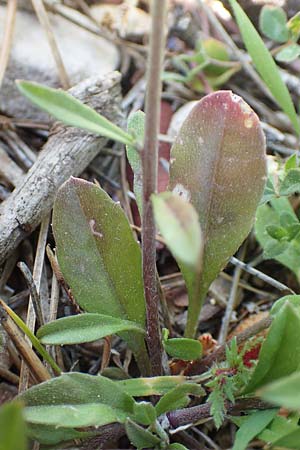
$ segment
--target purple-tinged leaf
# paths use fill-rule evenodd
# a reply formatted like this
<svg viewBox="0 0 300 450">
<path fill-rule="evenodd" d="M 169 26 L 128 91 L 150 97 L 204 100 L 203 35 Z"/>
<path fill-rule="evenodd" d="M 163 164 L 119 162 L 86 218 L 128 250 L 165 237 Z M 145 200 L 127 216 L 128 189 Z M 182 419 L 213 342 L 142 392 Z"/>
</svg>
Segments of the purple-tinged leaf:
<svg viewBox="0 0 300 450">
<path fill-rule="evenodd" d="M 203 98 L 193 109 L 183 124 L 171 151 L 170 183 L 169 188 L 190 201 L 198 213 L 202 231 L 204 247 L 202 271 L 200 283 L 195 283 L 195 275 L 185 267 L 181 267 L 186 281 L 189 294 L 189 309 L 186 336 L 193 337 L 195 333 L 201 306 L 210 285 L 227 261 L 236 251 L 248 234 L 252 226 L 257 206 L 263 193 L 266 178 L 265 139 L 257 116 L 249 106 L 238 96 L 229 91 L 219 91 Z M 199 284 L 199 294 L 194 294 Z"/>
<path fill-rule="evenodd" d="M 55 202 L 53 214 L 53 229 L 56 243 L 59 266 L 66 281 L 70 287 L 77 302 L 86 312 L 104 314 L 133 321 L 144 328 L 145 324 L 145 306 L 141 262 L 141 252 L 138 244 L 135 240 L 126 217 L 120 206 L 114 202 L 102 189 L 91 183 L 75 178 L 70 178 L 60 189 Z M 143 359 L 144 370 L 147 359 L 144 340 L 140 333 L 126 332 L 121 335 L 128 343 L 132 350 Z"/>
</svg>

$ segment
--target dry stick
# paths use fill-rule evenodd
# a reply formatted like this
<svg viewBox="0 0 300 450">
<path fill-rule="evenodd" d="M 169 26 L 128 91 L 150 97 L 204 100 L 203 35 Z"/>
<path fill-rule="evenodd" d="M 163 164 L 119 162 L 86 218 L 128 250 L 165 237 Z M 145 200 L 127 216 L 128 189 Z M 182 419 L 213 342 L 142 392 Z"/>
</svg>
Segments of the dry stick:
<svg viewBox="0 0 300 450">
<path fill-rule="evenodd" d="M 37 288 L 32 275 L 27 265 L 23 262 L 18 262 L 18 266 L 22 273 L 26 281 L 26 283 L 29 289 L 31 298 L 35 312 L 35 313 L 39 327 L 40 326 L 44 325 L 45 321 L 44 320 L 43 314 L 40 302 L 40 297 L 38 293 Z"/>
<path fill-rule="evenodd" d="M 287 286 L 282 283 L 278 282 L 278 281 L 254 268 L 250 265 L 243 262 L 239 260 L 235 257 L 231 257 L 230 262 L 234 265 L 239 267 L 252 275 L 253 275 L 271 285 L 277 289 L 281 291 L 284 291 L 292 293 L 290 294 L 295 294 L 295 292 Z"/>
<path fill-rule="evenodd" d="M 14 344 L 19 352 L 28 368 L 32 371 L 37 380 L 41 382 L 45 381 L 51 378 L 51 377 L 48 371 L 44 366 L 38 357 L 13 321 L 8 315 L 4 308 L 0 304 L 0 320 L 1 324 L 5 330 L 12 340 Z"/>
<path fill-rule="evenodd" d="M 210 409 L 211 407 L 210 403 L 206 403 L 200 405 L 170 412 L 167 415 L 171 428 L 176 429 L 185 425 L 192 424 L 202 420 L 211 418 Z M 225 406 L 227 414 L 235 415 L 248 410 L 258 409 L 261 410 L 273 408 L 275 407 L 270 404 L 257 398 L 246 398 L 244 399 L 237 400 L 235 404 L 233 404 L 228 401 L 225 402 Z"/>
<path fill-rule="evenodd" d="M 58 70 L 58 74 L 62 85 L 64 89 L 69 89 L 70 85 L 69 79 L 62 59 L 54 36 L 52 31 L 51 26 L 48 15 L 42 0 L 32 0 L 32 3 L 39 20 L 46 33 L 49 44 Z"/>
<path fill-rule="evenodd" d="M 142 152 L 143 196 L 142 233 L 143 273 L 145 294 L 147 310 L 147 337 L 149 353 L 151 363 L 152 375 L 160 375 L 162 372 L 162 366 L 161 357 L 162 349 L 160 337 L 158 308 L 159 302 L 159 296 L 156 275 L 156 247 L 155 236 L 156 232 L 151 200 L 151 194 L 155 193 L 157 189 L 157 165 L 159 122 L 160 116 L 161 76 L 163 53 L 164 52 L 165 32 L 166 0 L 153 0 L 151 9 L 152 17 L 152 25 L 150 39 L 150 44 L 148 62 L 147 85 L 145 109 L 146 113 L 145 135 L 144 148 Z"/>
<path fill-rule="evenodd" d="M 33 279 L 35 283 L 38 292 L 39 292 L 41 283 L 42 272 L 44 263 L 45 250 L 50 219 L 50 214 L 42 221 L 40 230 L 39 235 L 33 272 Z M 28 305 L 26 326 L 33 332 L 34 332 L 36 320 L 35 308 L 34 307 L 32 297 L 30 296 Z M 21 367 L 20 378 L 19 391 L 20 393 L 24 391 L 28 388 L 28 384 L 30 375 L 27 365 L 26 367 L 22 361 Z"/>
<path fill-rule="evenodd" d="M 9 58 L 10 51 L 12 42 L 17 6 L 17 0 L 8 0 L 7 11 L 5 25 L 3 42 L 2 42 L 0 54 L 0 89 L 2 84 L 2 83 L 8 62 Z"/>
<path fill-rule="evenodd" d="M 237 294 L 239 287 L 239 283 L 242 271 L 242 269 L 239 265 L 235 269 L 231 288 L 224 316 L 222 322 L 221 328 L 218 341 L 220 345 L 225 344 L 231 319 L 232 314 L 235 304 Z M 244 256 L 246 247 L 244 246 L 242 249 L 241 256 Z"/>
<path fill-rule="evenodd" d="M 0 377 L 5 379 L 13 384 L 19 385 L 19 376 L 18 376 L 6 368 L 0 365 Z"/>
</svg>

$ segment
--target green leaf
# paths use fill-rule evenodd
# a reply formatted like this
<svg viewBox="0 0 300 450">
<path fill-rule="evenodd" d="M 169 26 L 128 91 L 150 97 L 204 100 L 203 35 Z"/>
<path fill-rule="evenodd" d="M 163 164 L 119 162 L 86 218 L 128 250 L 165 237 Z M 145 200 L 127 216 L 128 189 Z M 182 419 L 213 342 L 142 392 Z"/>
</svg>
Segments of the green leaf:
<svg viewBox="0 0 300 450">
<path fill-rule="evenodd" d="M 147 402 L 140 402 L 134 404 L 134 420 L 140 424 L 145 425 L 149 425 L 156 421 L 157 416 L 155 408 L 151 403 Z"/>
<path fill-rule="evenodd" d="M 68 125 L 84 129 L 93 133 L 98 134 L 125 144 L 134 144 L 133 137 L 88 106 L 84 104 L 65 91 L 51 88 L 36 83 L 32 83 L 27 81 L 18 81 L 17 86 L 20 92 L 25 96 L 33 103 L 53 116 L 57 119 Z"/>
<path fill-rule="evenodd" d="M 279 52 L 278 52 L 276 56 L 276 60 L 280 62 L 286 62 L 286 63 L 294 61 L 300 54 L 300 46 L 296 44 L 291 44 L 283 49 Z"/>
<path fill-rule="evenodd" d="M 190 401 L 189 395 L 200 396 L 205 396 L 205 391 L 200 385 L 193 383 L 187 383 L 182 385 L 178 386 L 171 390 L 162 397 L 158 402 L 155 407 L 157 416 L 161 416 L 160 415 L 176 409 L 180 409 L 187 406 Z"/>
<path fill-rule="evenodd" d="M 292 304 L 287 301 L 277 313 L 274 318 L 266 338 L 261 347 L 258 363 L 245 390 L 246 393 L 250 393 L 262 386 L 270 382 L 290 374 L 299 369 L 300 365 L 300 316 L 296 308 Z"/>
<path fill-rule="evenodd" d="M 273 239 L 280 240 L 287 237 L 288 235 L 288 234 L 285 228 L 282 227 L 277 225 L 270 225 L 266 227 L 266 229 L 268 233 Z"/>
<path fill-rule="evenodd" d="M 258 411 L 248 416 L 247 420 L 245 420 L 239 430 L 237 431 L 234 444 L 232 450 L 246 450 L 250 441 L 254 438 L 273 420 L 277 413 L 277 409 L 270 409 L 272 410 Z"/>
<path fill-rule="evenodd" d="M 130 395 L 135 397 L 139 397 L 157 395 L 162 395 L 168 392 L 175 387 L 184 383 L 187 382 L 186 377 L 179 375 L 175 376 L 164 376 L 144 378 L 138 378 L 118 381 L 117 384 L 123 388 L 126 393 Z"/>
<path fill-rule="evenodd" d="M 156 445 L 160 443 L 160 439 L 149 431 L 143 428 L 132 421 L 128 419 L 125 424 L 126 433 L 131 443 L 139 450 L 146 449 L 150 448 L 151 449 L 155 449 Z"/>
<path fill-rule="evenodd" d="M 299 411 L 300 409 L 300 372 L 298 371 L 286 377 L 284 377 L 276 381 L 265 386 L 259 391 L 259 395 L 264 399 L 269 402 L 289 409 Z"/>
<path fill-rule="evenodd" d="M 274 445 L 279 449 L 283 449 L 281 448 L 288 449 L 292 449 L 299 450 L 300 434 L 300 429 L 298 429 L 280 438 L 274 442 Z"/>
<path fill-rule="evenodd" d="M 27 450 L 26 426 L 23 417 L 23 408 L 21 403 L 15 402 L 3 404 L 0 409 L 0 450 Z"/>
<path fill-rule="evenodd" d="M 278 69 L 270 53 L 253 25 L 245 13 L 236 0 L 228 0 L 233 10 L 246 48 L 254 63 L 259 74 L 268 87 L 278 104 L 280 106 L 290 119 L 298 135 L 300 135 L 300 128 L 299 121 L 291 97 L 287 88 L 281 77 Z"/>
<path fill-rule="evenodd" d="M 289 37 L 289 34 L 287 26 L 287 17 L 285 12 L 282 8 L 268 5 L 265 5 L 261 10 L 259 20 L 259 25 L 262 32 L 269 38 L 276 42 L 283 43 L 287 41 Z"/>
<path fill-rule="evenodd" d="M 295 42 L 299 39 L 300 35 L 300 12 L 298 12 L 288 21 L 287 26 L 289 30 L 291 37 Z"/>
<path fill-rule="evenodd" d="M 249 106 L 239 97 L 228 91 L 219 91 L 203 98 L 192 110 L 182 126 L 171 151 L 170 183 L 169 189 L 190 201 L 198 213 L 204 242 L 203 269 L 200 279 L 191 271 L 179 264 L 188 288 L 189 300 L 188 320 L 185 337 L 194 337 L 200 310 L 210 284 L 245 239 L 251 228 L 257 206 L 263 193 L 266 177 L 265 142 L 258 118 Z M 198 294 L 196 286 L 201 286 Z"/>
<path fill-rule="evenodd" d="M 269 443 L 273 444 L 285 436 L 287 437 L 292 433 L 296 431 L 300 432 L 300 427 L 298 426 L 299 414 L 289 414 L 289 416 L 285 417 L 277 415 L 270 423 L 257 437 L 257 438 Z"/>
<path fill-rule="evenodd" d="M 128 415 L 127 413 L 119 409 L 110 407 L 109 405 L 98 403 L 90 403 L 86 405 L 78 404 L 51 405 L 26 407 L 24 411 L 24 418 L 30 423 L 49 425 L 57 427 L 63 426 L 65 428 L 69 428 L 93 426 L 101 426 L 115 422 L 124 423 Z"/>
<path fill-rule="evenodd" d="M 288 242 L 279 244 L 283 246 L 281 249 L 275 247 L 278 243 L 278 241 L 272 238 L 267 231 L 267 227 L 272 226 L 281 226 L 284 221 L 285 226 L 289 226 L 287 220 L 288 216 L 297 223 L 299 223 L 297 218 L 287 198 L 283 197 L 281 198 L 273 199 L 270 205 L 261 205 L 257 210 L 255 226 L 255 231 L 256 237 L 259 243 L 264 250 L 264 258 L 267 259 L 274 257 L 278 261 L 293 271 L 298 279 L 300 279 L 300 245 L 296 237 Z M 275 253 L 274 249 L 279 251 Z"/>
<path fill-rule="evenodd" d="M 188 450 L 188 448 L 181 444 L 177 443 L 172 443 L 172 445 L 171 443 L 167 449 L 168 450 Z"/>
<path fill-rule="evenodd" d="M 93 436 L 96 434 L 95 431 L 84 432 L 75 430 L 76 429 L 62 427 L 58 428 L 54 426 L 51 426 L 39 424 L 27 423 L 28 435 L 29 438 L 35 440 L 44 445 L 50 446 L 61 443 L 61 442 L 70 441 L 74 439 L 85 439 Z M 42 447 L 43 450 L 50 449 L 49 447 L 44 448 Z"/>
<path fill-rule="evenodd" d="M 280 185 L 280 195 L 285 196 L 289 196 L 295 193 L 300 192 L 300 170 L 299 168 L 295 168 L 289 170 Z"/>
<path fill-rule="evenodd" d="M 70 178 L 59 190 L 54 206 L 53 215 L 53 228 L 56 244 L 58 262 L 63 275 L 79 305 L 86 311 L 92 313 L 98 313 L 132 321 L 144 328 L 145 324 L 145 305 L 142 275 L 141 252 L 138 244 L 134 238 L 127 219 L 120 206 L 113 202 L 110 198 L 102 189 L 91 183 L 75 178 Z M 131 332 L 122 333 L 122 337 L 126 340 L 137 358 L 140 368 L 147 370 L 148 360 L 143 336 L 138 332 Z"/>
<path fill-rule="evenodd" d="M 66 317 L 56 320 L 45 325 L 38 330 L 37 336 L 43 344 L 61 345 L 81 343 L 94 341 L 109 335 L 116 334 L 126 331 L 135 331 L 141 333 L 145 333 L 144 329 L 133 322 L 101 314 L 86 313 L 75 316 Z"/>
<path fill-rule="evenodd" d="M 183 360 L 194 360 L 199 359 L 202 355 L 202 347 L 201 343 L 197 340 L 186 338 L 174 338 L 172 339 L 168 339 L 163 342 L 164 347 L 166 351 L 171 357 L 176 358 Z"/>
<path fill-rule="evenodd" d="M 156 222 L 162 235 L 165 240 L 167 245 L 178 262 L 183 264 L 192 270 L 196 271 L 200 268 L 203 245 L 202 244 L 201 230 L 197 213 L 193 206 L 181 197 L 170 192 L 164 192 L 160 194 L 152 195 L 152 201 L 154 214 Z"/>
<path fill-rule="evenodd" d="M 126 146 L 127 157 L 133 172 L 134 176 L 134 192 L 138 209 L 141 216 L 142 214 L 142 194 L 143 190 L 142 173 L 142 168 L 141 157 L 140 153 L 143 147 L 144 140 L 145 120 L 145 115 L 143 111 L 138 111 L 131 114 L 128 119 L 127 129 L 130 134 L 135 138 L 137 146 L 131 145 Z"/>
<path fill-rule="evenodd" d="M 108 423 L 119 422 L 124 422 L 127 417 L 133 414 L 134 406 L 134 402 L 133 398 L 124 392 L 122 388 L 112 381 L 107 378 L 100 376 L 93 376 L 77 373 L 69 373 L 53 379 L 31 388 L 19 396 L 26 406 L 24 412 L 27 421 L 31 423 L 49 425 L 57 427 L 61 426 L 65 428 L 83 427 L 94 425 L 100 426 Z"/>
<path fill-rule="evenodd" d="M 70 405 L 104 404 L 121 411 L 122 410 L 129 414 L 133 414 L 134 401 L 132 397 L 126 393 L 118 384 L 103 376 L 93 376 L 75 372 L 62 375 L 32 387 L 18 397 L 29 407 L 39 406 Z"/>
<path fill-rule="evenodd" d="M 283 306 L 288 302 L 300 313 L 300 295 L 287 295 L 276 301 L 273 305 L 270 311 L 270 315 L 272 316 L 276 316 Z"/>
<path fill-rule="evenodd" d="M 289 157 L 286 161 L 284 165 L 284 169 L 286 173 L 287 172 L 291 169 L 296 169 L 298 166 L 298 158 L 297 153 L 295 153 Z"/>
</svg>

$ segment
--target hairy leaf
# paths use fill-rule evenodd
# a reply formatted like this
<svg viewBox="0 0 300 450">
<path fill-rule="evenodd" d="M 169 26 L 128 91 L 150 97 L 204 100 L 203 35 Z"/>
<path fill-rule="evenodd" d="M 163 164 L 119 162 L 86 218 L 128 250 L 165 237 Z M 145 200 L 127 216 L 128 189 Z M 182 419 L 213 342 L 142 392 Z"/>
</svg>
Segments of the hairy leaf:
<svg viewBox="0 0 300 450">
<path fill-rule="evenodd" d="M 152 201 L 155 219 L 162 235 L 165 240 L 167 245 L 178 262 L 180 262 L 194 271 L 198 271 L 201 263 L 202 247 L 201 231 L 197 212 L 190 203 L 178 196 L 169 192 L 164 192 L 160 194 L 152 195 Z"/>
<path fill-rule="evenodd" d="M 209 286 L 230 257 L 234 254 L 251 229 L 256 209 L 263 192 L 266 179 L 265 140 L 257 116 L 243 100 L 229 91 L 219 91 L 204 98 L 195 106 L 185 121 L 171 150 L 170 189 L 190 201 L 198 213 L 202 232 L 204 246 L 203 259 L 203 270 L 199 282 L 200 290 L 199 295 L 195 295 L 195 275 L 181 266 L 189 294 L 189 306 L 186 336 L 194 337 L 201 306 Z"/>
<path fill-rule="evenodd" d="M 151 403 L 147 402 L 140 402 L 134 404 L 134 419 L 137 423 L 145 425 L 149 425 L 153 423 L 156 419 L 157 417 L 155 408 Z"/>
<path fill-rule="evenodd" d="M 69 125 L 84 129 L 93 133 L 98 134 L 125 144 L 134 144 L 133 137 L 88 106 L 84 104 L 65 91 L 47 87 L 37 83 L 33 83 L 26 81 L 17 81 L 18 90 L 24 95 L 33 103 L 52 115 L 57 119 Z"/>
<path fill-rule="evenodd" d="M 48 425 L 59 427 L 63 425 L 64 428 L 69 428 L 93 426 L 102 426 L 114 422 L 124 423 L 128 415 L 127 413 L 119 409 L 110 407 L 109 405 L 98 403 L 91 403 L 83 405 L 79 404 L 51 405 L 26 407 L 24 411 L 25 419 L 30 423 Z"/>
<path fill-rule="evenodd" d="M 133 322 L 101 314 L 86 313 L 75 316 L 66 317 L 56 320 L 45 325 L 38 330 L 37 336 L 43 344 L 51 344 L 58 345 L 82 343 L 94 341 L 109 335 L 121 333 L 123 331 L 134 331 L 142 333 L 145 333 L 143 329 Z"/>
<path fill-rule="evenodd" d="M 178 386 L 171 390 L 162 397 L 155 406 L 156 412 L 158 416 L 162 414 L 173 410 L 182 408 L 188 405 L 190 401 L 189 395 L 200 396 L 204 396 L 205 392 L 203 388 L 199 385 L 194 383 L 187 383 L 182 385 Z"/>
<path fill-rule="evenodd" d="M 142 327 L 145 327 L 145 303 L 142 277 L 141 252 L 138 244 L 135 240 L 126 217 L 120 206 L 114 202 L 110 198 L 102 189 L 91 183 L 71 177 L 59 190 L 54 206 L 53 215 L 53 228 L 57 250 L 57 256 L 60 268 L 66 281 L 70 287 L 77 302 L 86 312 L 103 314 L 133 321 Z M 131 332 L 122 334 L 138 358 L 143 358 L 139 365 L 146 365 L 146 351 L 143 337 L 139 334 Z"/>
<path fill-rule="evenodd" d="M 125 424 L 126 433 L 130 441 L 138 450 L 148 449 L 155 449 L 156 445 L 160 443 L 160 439 L 149 431 L 145 429 L 128 418 Z"/>
<path fill-rule="evenodd" d="M 168 392 L 175 387 L 187 382 L 186 377 L 179 375 L 177 376 L 164 376 L 144 378 L 133 378 L 131 379 L 118 381 L 117 384 L 123 388 L 125 392 L 132 396 L 137 397 L 157 395 L 162 395 Z"/>
<path fill-rule="evenodd" d="M 278 68 L 266 46 L 253 25 L 245 13 L 236 0 L 228 0 L 234 12 L 245 45 L 261 77 L 268 87 L 277 102 L 290 119 L 298 135 L 300 135 L 300 124 L 291 97 L 287 88 L 281 77 Z"/>
<path fill-rule="evenodd" d="M 18 396 L 28 407 L 39 406 L 68 405 L 84 405 L 97 403 L 108 405 L 114 408 L 122 410 L 129 414 L 133 413 L 134 401 L 132 397 L 128 394 L 115 382 L 103 376 L 93 376 L 85 374 L 73 372 L 73 373 L 64 374 L 58 377 L 34 386 Z"/>
<path fill-rule="evenodd" d="M 183 360 L 192 360 L 199 359 L 202 355 L 202 347 L 201 343 L 197 340 L 186 338 L 174 338 L 172 339 L 168 339 L 163 342 L 164 347 L 167 353 L 174 358 L 177 358 Z"/>
</svg>

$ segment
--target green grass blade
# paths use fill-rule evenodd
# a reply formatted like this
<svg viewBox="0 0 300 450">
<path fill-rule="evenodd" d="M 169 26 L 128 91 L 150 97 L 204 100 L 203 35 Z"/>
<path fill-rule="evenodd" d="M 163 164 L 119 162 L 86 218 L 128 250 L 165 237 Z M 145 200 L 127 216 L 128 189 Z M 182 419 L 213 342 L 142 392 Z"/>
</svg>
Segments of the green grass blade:
<svg viewBox="0 0 300 450">
<path fill-rule="evenodd" d="M 274 98 L 278 104 L 280 106 L 290 119 L 298 135 L 300 135 L 300 124 L 289 92 L 280 75 L 278 68 L 266 46 L 253 25 L 245 13 L 236 0 L 228 0 L 234 12 L 246 48 L 251 57 L 256 68 L 262 79 L 268 87 Z"/>
<path fill-rule="evenodd" d="M 133 137 L 88 106 L 84 104 L 65 91 L 51 88 L 36 83 L 32 83 L 27 81 L 18 81 L 17 84 L 19 91 L 33 103 L 53 116 L 57 119 L 68 125 L 84 129 L 93 133 L 98 134 L 128 145 L 135 143 Z"/>
</svg>

